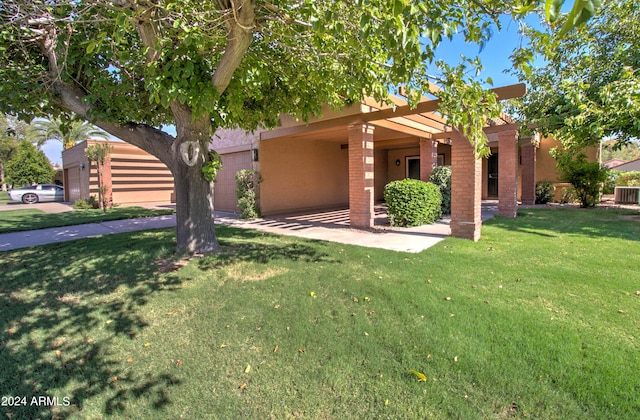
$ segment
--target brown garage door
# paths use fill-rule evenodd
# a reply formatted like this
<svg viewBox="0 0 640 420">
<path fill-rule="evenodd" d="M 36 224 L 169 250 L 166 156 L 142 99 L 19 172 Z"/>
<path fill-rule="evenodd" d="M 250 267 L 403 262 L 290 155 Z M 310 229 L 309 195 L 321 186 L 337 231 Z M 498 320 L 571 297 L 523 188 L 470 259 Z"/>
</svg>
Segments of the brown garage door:
<svg viewBox="0 0 640 420">
<path fill-rule="evenodd" d="M 252 168 L 251 154 L 248 150 L 243 152 L 231 153 L 222 155 L 221 160 L 224 167 L 217 173 L 217 181 L 214 187 L 214 206 L 216 210 L 234 212 L 238 212 L 237 199 L 235 191 L 235 175 L 239 170 Z"/>
<path fill-rule="evenodd" d="M 65 194 L 69 202 L 75 202 L 76 200 L 81 198 L 80 183 L 80 171 L 78 166 L 76 166 L 65 169 L 66 175 L 66 181 L 67 183 L 64 187 L 66 192 Z"/>
</svg>

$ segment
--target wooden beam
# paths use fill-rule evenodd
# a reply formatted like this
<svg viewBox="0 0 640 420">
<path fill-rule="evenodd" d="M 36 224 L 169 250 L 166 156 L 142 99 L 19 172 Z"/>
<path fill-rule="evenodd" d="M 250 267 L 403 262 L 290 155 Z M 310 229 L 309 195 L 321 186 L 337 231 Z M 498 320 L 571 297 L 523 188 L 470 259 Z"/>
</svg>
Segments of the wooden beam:
<svg viewBox="0 0 640 420">
<path fill-rule="evenodd" d="M 260 133 L 260 139 L 265 140 L 272 139 L 300 134 L 311 131 L 359 122 L 368 122 L 391 118 L 432 112 L 437 110 L 441 102 L 440 98 L 419 103 L 413 108 L 407 105 L 365 113 L 345 116 L 332 119 L 294 127 L 282 128 Z M 497 96 L 499 101 L 523 96 L 526 92 L 526 87 L 523 83 L 490 89 Z"/>
</svg>

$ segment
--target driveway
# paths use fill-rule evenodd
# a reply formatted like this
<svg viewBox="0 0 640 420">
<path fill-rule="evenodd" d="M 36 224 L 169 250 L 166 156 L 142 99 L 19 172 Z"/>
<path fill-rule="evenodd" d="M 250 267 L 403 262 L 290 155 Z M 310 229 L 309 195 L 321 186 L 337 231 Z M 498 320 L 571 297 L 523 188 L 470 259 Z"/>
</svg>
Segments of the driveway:
<svg viewBox="0 0 640 420">
<path fill-rule="evenodd" d="M 0 211 L 17 210 L 37 209 L 42 211 L 46 213 L 56 213 L 72 211 L 73 209 L 71 202 L 50 202 L 31 204 L 24 204 L 20 202 L 15 201 L 11 201 L 4 204 L 0 204 Z"/>
</svg>

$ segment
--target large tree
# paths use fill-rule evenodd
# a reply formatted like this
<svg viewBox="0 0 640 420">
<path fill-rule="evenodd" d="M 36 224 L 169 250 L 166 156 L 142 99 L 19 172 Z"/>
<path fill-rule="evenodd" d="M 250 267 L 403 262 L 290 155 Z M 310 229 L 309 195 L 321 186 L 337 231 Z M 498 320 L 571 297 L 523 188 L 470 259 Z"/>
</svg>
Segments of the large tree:
<svg viewBox="0 0 640 420">
<path fill-rule="evenodd" d="M 6 169 L 7 182 L 11 184 L 15 187 L 19 187 L 36 183 L 48 183 L 52 182 L 55 172 L 50 162 L 44 153 L 27 140 L 21 140 L 11 157 L 6 164 Z"/>
<path fill-rule="evenodd" d="M 552 40 L 546 33 L 531 30 L 533 48 L 524 53 L 541 52 L 546 58 L 545 65 L 537 68 L 523 66 L 520 75 L 529 82 L 529 94 L 517 102 L 519 110 L 531 126 L 546 135 L 552 136 L 560 140 L 565 148 L 572 153 L 587 146 L 595 146 L 602 138 L 613 137 L 617 139 L 616 147 L 622 147 L 640 136 L 640 14 L 640 1 L 636 0 L 606 2 L 593 19 L 589 20 L 581 30 L 572 32 L 562 39 Z"/>
<path fill-rule="evenodd" d="M 48 141 L 53 140 L 58 141 L 62 144 L 63 149 L 67 149 L 82 141 L 89 139 L 104 140 L 108 140 L 108 134 L 85 121 L 70 118 L 66 116 L 62 116 L 57 118 L 33 120 L 27 132 L 28 139 L 39 147 Z"/>
<path fill-rule="evenodd" d="M 228 0 L 206 1 L 180 0 L 71 0 L 61 1 L 3 0 L 0 4 L 1 21 L 0 46 L 4 61 L 0 65 L 0 106 L 5 111 L 27 117 L 71 112 L 87 119 L 109 133 L 152 154 L 166 164 L 175 178 L 177 225 L 177 252 L 209 252 L 218 248 L 212 221 L 213 202 L 210 182 L 203 175 L 203 167 L 209 166 L 216 156 L 207 152 L 215 127 L 253 129 L 261 125 L 268 127 L 276 125 L 281 112 L 305 119 L 319 112 L 323 102 L 338 107 L 371 95 L 383 101 L 390 87 L 402 83 L 407 87 L 413 102 L 430 89 L 425 69 L 434 59 L 434 50 L 442 38 L 458 33 L 470 42 L 485 43 L 504 13 L 518 20 L 546 2 L 533 0 L 436 1 L 380 0 L 337 1 L 333 0 Z M 445 88 L 443 107 L 479 147 L 484 141 L 480 130 L 487 116 L 498 113 L 495 96 L 481 92 L 480 83 L 464 80 L 462 68 L 444 68 L 441 82 Z M 593 1 L 575 0 L 577 12 L 570 17 L 569 27 L 584 20 L 592 11 Z M 563 1 L 547 0 L 548 10 L 555 13 Z M 167 124 L 175 125 L 175 137 L 157 128 Z"/>
<path fill-rule="evenodd" d="M 5 167 L 8 161 L 18 148 L 19 142 L 26 137 L 27 124 L 13 117 L 2 114 L 0 116 L 0 187 L 2 191 L 7 191 L 7 181 L 5 177 Z"/>
</svg>

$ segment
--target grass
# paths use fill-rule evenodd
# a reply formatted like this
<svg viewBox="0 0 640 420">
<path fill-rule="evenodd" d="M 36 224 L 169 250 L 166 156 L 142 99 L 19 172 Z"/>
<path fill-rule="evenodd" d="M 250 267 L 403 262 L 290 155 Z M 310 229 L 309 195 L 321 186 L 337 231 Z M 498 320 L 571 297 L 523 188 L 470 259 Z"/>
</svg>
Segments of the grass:
<svg viewBox="0 0 640 420">
<path fill-rule="evenodd" d="M 57 417 L 62 418 L 410 418 L 598 418 L 635 419 L 640 411 L 640 302 L 637 263 L 640 259 L 640 215 L 598 210 L 526 210 L 516 219 L 494 218 L 484 224 L 482 240 L 476 243 L 450 238 L 419 254 L 409 254 L 218 227 L 222 253 L 185 262 L 171 260 L 175 234 L 168 230 L 129 233 L 0 253 L 0 324 L 0 389 L 5 396 L 56 396 L 60 405 L 44 404 L 0 408 L 15 418 Z M 410 369 L 426 374 L 426 382 L 420 382 Z"/>
<path fill-rule="evenodd" d="M 4 191 L 0 191 L 0 205 L 4 205 L 8 203 L 10 201 L 9 198 L 8 193 Z"/>
<path fill-rule="evenodd" d="M 6 210 L 0 211 L 0 233 L 12 232 L 57 227 L 69 226 L 88 223 L 97 223 L 106 221 L 173 214 L 174 210 L 170 209 L 162 210 L 152 210 L 139 207 L 116 207 L 108 210 L 106 214 L 101 209 L 80 210 L 58 213 L 46 213 L 38 209 L 28 208 L 22 208 L 19 210 Z"/>
</svg>

